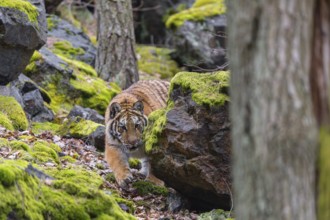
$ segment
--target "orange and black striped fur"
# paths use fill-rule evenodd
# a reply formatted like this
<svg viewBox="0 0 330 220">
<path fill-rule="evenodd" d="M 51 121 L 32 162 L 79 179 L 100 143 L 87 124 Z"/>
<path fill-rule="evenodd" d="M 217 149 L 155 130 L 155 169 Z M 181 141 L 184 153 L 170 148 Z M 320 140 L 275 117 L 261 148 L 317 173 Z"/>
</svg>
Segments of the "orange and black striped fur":
<svg viewBox="0 0 330 220">
<path fill-rule="evenodd" d="M 165 81 L 155 80 L 150 80 L 148 81 L 140 81 L 134 84 L 112 99 L 107 109 L 105 117 L 106 131 L 106 135 L 105 158 L 113 171 L 117 182 L 121 187 L 126 187 L 133 177 L 129 168 L 128 160 L 131 156 L 141 160 L 141 168 L 139 172 L 148 179 L 161 185 L 160 181 L 150 173 L 150 166 L 144 150 L 144 145 L 142 141 L 142 134 L 144 129 L 147 124 L 147 116 L 153 111 L 166 106 L 166 102 L 168 97 L 168 93 L 169 83 Z"/>
</svg>

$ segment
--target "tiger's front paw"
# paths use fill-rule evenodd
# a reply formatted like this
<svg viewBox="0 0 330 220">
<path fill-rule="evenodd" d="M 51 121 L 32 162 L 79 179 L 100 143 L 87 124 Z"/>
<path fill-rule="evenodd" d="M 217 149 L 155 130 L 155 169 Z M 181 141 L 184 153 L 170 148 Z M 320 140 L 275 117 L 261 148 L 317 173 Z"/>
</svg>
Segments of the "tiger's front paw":
<svg viewBox="0 0 330 220">
<path fill-rule="evenodd" d="M 130 186 L 129 185 L 133 180 L 133 175 L 130 173 L 126 174 L 126 175 L 119 178 L 116 178 L 118 184 L 121 188 L 126 189 Z"/>
</svg>

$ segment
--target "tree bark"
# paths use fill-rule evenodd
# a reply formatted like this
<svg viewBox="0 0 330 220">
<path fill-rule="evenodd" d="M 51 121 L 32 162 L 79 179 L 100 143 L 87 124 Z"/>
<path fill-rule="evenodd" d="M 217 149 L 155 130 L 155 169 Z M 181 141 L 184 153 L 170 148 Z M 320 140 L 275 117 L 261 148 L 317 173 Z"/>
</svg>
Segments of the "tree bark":
<svg viewBox="0 0 330 220">
<path fill-rule="evenodd" d="M 311 44 L 313 1 L 309 0 L 248 1 L 240 0 L 229 0 L 228 5 L 228 46 L 232 76 L 231 81 L 231 111 L 233 127 L 233 154 L 234 206 L 236 219 L 248 220 L 261 219 L 287 220 L 298 219 L 307 219 L 312 220 L 316 218 L 315 207 L 315 170 L 317 139 L 316 125 L 312 109 L 309 79 L 311 52 Z"/>
<path fill-rule="evenodd" d="M 312 91 L 313 103 L 314 110 L 318 124 L 320 128 L 320 140 L 318 164 L 318 172 L 319 174 L 317 191 L 318 205 L 318 220 L 326 220 L 330 219 L 330 139 L 330 90 L 329 86 L 330 82 L 330 68 L 329 64 L 330 54 L 330 5 L 329 1 L 323 0 L 316 0 L 316 3 L 314 13 L 314 20 L 312 62 L 310 74 L 310 79 Z"/>
<path fill-rule="evenodd" d="M 135 51 L 134 47 L 135 43 L 131 0 L 97 0 L 98 8 L 98 48 L 96 60 L 96 69 L 100 77 L 108 81 L 116 81 L 123 89 L 128 87 L 139 79 Z"/>
</svg>

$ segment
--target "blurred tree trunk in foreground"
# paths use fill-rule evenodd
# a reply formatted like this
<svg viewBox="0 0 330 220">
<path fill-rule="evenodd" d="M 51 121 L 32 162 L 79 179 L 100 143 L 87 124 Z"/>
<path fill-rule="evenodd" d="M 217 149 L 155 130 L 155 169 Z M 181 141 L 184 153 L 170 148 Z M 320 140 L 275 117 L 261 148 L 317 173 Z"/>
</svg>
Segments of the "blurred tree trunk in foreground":
<svg viewBox="0 0 330 220">
<path fill-rule="evenodd" d="M 330 58 L 330 3 L 326 0 L 316 0 L 314 15 L 313 46 L 311 71 L 310 77 L 312 92 L 314 110 L 320 130 L 320 145 L 318 163 L 318 172 L 319 174 L 317 191 L 318 205 L 318 220 L 330 220 L 330 142 L 330 90 L 329 86 L 330 82 L 330 64 L 329 66 Z"/>
<path fill-rule="evenodd" d="M 116 81 L 123 89 L 128 87 L 139 79 L 135 51 L 134 47 L 135 43 L 132 9 L 131 0 L 100 0 L 95 3 L 97 3 L 98 17 L 98 48 L 96 60 L 96 69 L 100 77 L 108 81 Z"/>
<path fill-rule="evenodd" d="M 231 98 L 232 102 L 231 111 L 233 126 L 233 150 L 234 206 L 236 219 L 241 220 L 269 219 L 280 220 L 306 219 L 311 220 L 316 219 L 315 186 L 315 172 L 317 141 L 317 132 L 315 120 L 313 113 L 309 78 L 312 49 L 311 48 L 312 33 L 313 1 L 305 0 L 252 1 L 238 0 L 229 0 L 228 5 L 228 47 L 232 74 L 231 81 Z"/>
</svg>

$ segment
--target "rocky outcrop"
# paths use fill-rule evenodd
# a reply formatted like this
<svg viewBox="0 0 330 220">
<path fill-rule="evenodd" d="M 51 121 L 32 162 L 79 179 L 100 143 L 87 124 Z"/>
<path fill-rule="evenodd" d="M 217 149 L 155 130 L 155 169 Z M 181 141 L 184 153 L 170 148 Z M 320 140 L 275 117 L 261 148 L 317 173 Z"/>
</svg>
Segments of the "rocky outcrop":
<svg viewBox="0 0 330 220">
<path fill-rule="evenodd" d="M 182 66 L 186 66 L 189 70 L 202 72 L 206 69 L 212 70 L 215 69 L 219 69 L 222 67 L 226 67 L 227 59 L 225 44 L 225 31 L 227 23 L 226 16 L 224 15 L 220 15 L 206 19 L 204 22 L 186 21 L 183 25 L 170 32 L 171 37 L 174 48 L 176 48 L 176 52 L 173 54 L 173 58 L 179 62 Z"/>
<path fill-rule="evenodd" d="M 173 78 L 171 82 L 170 104 L 162 114 L 158 112 L 153 112 L 149 118 L 151 125 L 147 130 L 147 136 L 146 149 L 150 154 L 152 167 L 156 176 L 164 180 L 166 184 L 172 187 L 189 198 L 193 208 L 198 209 L 209 210 L 215 208 L 230 209 L 231 205 L 231 179 L 230 175 L 231 153 L 229 110 L 229 99 L 227 95 L 228 83 L 229 79 L 226 72 L 220 72 L 208 74 L 186 73 L 180 73 Z M 160 121 L 166 122 L 161 125 Z"/>
<path fill-rule="evenodd" d="M 24 70 L 30 59 L 35 49 L 39 49 L 46 41 L 46 15 L 43 0 L 18 1 L 14 3 L 10 0 L 2 0 L 0 3 L 0 78 L 0 85 L 4 85 L 17 78 L 20 73 Z"/>
</svg>

